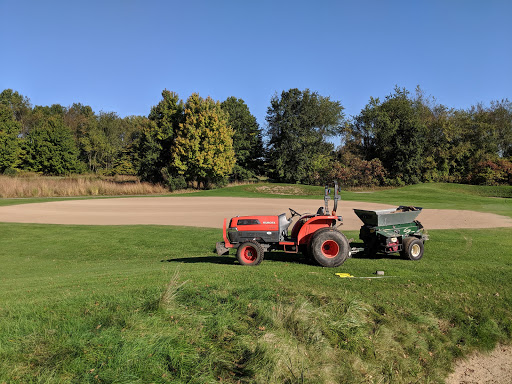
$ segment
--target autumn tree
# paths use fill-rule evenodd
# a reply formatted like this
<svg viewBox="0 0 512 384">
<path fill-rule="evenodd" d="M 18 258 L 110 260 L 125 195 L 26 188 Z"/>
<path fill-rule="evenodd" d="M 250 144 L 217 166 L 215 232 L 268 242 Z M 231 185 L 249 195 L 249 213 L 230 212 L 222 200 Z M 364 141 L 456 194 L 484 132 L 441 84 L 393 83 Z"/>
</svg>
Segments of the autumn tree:
<svg viewBox="0 0 512 384">
<path fill-rule="evenodd" d="M 233 148 L 233 131 L 228 124 L 228 116 L 222 109 L 220 104 L 209 97 L 204 99 L 197 94 L 192 94 L 188 99 L 184 107 L 184 120 L 175 132 L 175 139 L 173 149 L 173 162 L 179 174 L 184 176 L 189 183 L 193 181 L 206 188 L 214 184 L 223 183 L 232 171 L 235 163 L 235 156 Z"/>
<path fill-rule="evenodd" d="M 234 130 L 233 139 L 233 147 L 236 158 L 236 163 L 233 169 L 232 177 L 237 180 L 242 180 L 251 178 L 261 174 L 263 172 L 264 150 L 262 132 L 254 116 L 250 113 L 249 109 L 243 100 L 234 97 L 230 97 L 221 103 L 221 108 L 228 113 L 228 124 Z"/>
</svg>

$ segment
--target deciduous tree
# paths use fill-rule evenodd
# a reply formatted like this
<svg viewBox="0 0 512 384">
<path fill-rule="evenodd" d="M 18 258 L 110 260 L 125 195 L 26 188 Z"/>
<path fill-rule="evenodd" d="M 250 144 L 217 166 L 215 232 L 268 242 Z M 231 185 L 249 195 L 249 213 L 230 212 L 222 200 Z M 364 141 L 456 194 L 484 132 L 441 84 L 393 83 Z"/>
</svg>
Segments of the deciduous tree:
<svg viewBox="0 0 512 384">
<path fill-rule="evenodd" d="M 280 97 L 276 94 L 271 100 L 271 104 L 267 111 L 266 119 L 268 124 L 267 134 L 269 138 L 268 149 L 268 162 L 271 169 L 272 176 L 279 181 L 296 183 L 305 182 L 328 161 L 334 146 L 325 139 L 340 132 L 344 119 L 343 108 L 340 102 L 331 100 L 307 89 L 303 91 L 296 89 L 281 92 Z"/>
<path fill-rule="evenodd" d="M 15 168 L 19 162 L 19 141 L 18 136 L 21 131 L 21 123 L 15 120 L 12 112 L 6 105 L 0 104 L 0 173 L 3 173 L 7 169 Z"/>
<path fill-rule="evenodd" d="M 232 138 L 233 131 L 228 124 L 228 116 L 221 108 L 220 104 L 209 97 L 204 99 L 197 94 L 192 94 L 186 102 L 184 112 L 184 120 L 177 129 L 173 148 L 173 155 L 174 163 L 180 175 L 184 176 L 189 181 L 195 181 L 206 188 L 213 184 L 223 183 L 232 171 L 235 161 Z"/>
<path fill-rule="evenodd" d="M 33 124 L 23 140 L 24 155 L 22 160 L 24 169 L 42 173 L 48 175 L 60 175 L 74 173 L 81 173 L 84 167 L 78 158 L 78 151 L 71 130 L 64 125 L 62 117 L 59 113 L 55 113 L 56 110 L 48 107 L 36 107 L 32 115 Z"/>
<path fill-rule="evenodd" d="M 365 160 L 369 161 L 375 158 L 379 158 L 391 177 L 397 184 L 404 183 L 418 183 L 421 179 L 421 174 L 424 144 L 425 126 L 421 120 L 418 111 L 409 95 L 408 91 L 395 87 L 395 93 L 388 96 L 383 103 L 378 99 L 371 98 L 370 101 L 355 119 L 352 125 L 352 136 L 359 144 L 359 150 Z"/>
<path fill-rule="evenodd" d="M 137 145 L 138 173 L 142 180 L 157 183 L 172 183 L 173 176 L 177 175 L 177 170 L 173 163 L 173 148 L 176 131 L 183 120 L 183 102 L 176 93 L 165 90 L 162 93 L 162 99 L 159 104 L 153 107 L 148 117 L 148 121 L 141 121 L 140 139 Z"/>
<path fill-rule="evenodd" d="M 261 174 L 263 172 L 264 150 L 262 132 L 254 116 L 250 113 L 249 109 L 243 100 L 234 97 L 230 97 L 221 103 L 221 108 L 228 113 L 228 124 L 234 130 L 233 141 L 233 147 L 236 158 L 236 163 L 233 169 L 232 177 L 237 180 L 241 180 L 251 178 Z"/>
</svg>

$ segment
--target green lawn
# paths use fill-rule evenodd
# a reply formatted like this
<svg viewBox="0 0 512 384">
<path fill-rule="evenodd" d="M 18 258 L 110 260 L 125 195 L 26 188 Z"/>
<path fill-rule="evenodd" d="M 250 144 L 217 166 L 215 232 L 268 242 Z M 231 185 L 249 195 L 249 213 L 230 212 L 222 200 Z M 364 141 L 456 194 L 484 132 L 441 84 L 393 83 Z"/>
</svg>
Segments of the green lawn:
<svg viewBox="0 0 512 384">
<path fill-rule="evenodd" d="M 396 257 L 367 259 L 359 257 L 347 260 L 340 268 L 328 269 L 311 265 L 299 257 L 278 252 L 268 254 L 260 267 L 239 267 L 233 255 L 220 257 L 213 254 L 214 243 L 222 239 L 220 229 L 149 226 L 77 226 L 0 224 L 0 383 L 83 383 L 211 383 L 216 382 L 239 383 L 442 383 L 455 358 L 476 350 L 491 350 L 497 342 L 512 342 L 512 229 L 430 231 L 424 258 L 416 263 Z M 511 199 L 483 197 L 496 194 L 485 189 L 439 184 L 428 184 L 364 194 L 342 191 L 342 199 L 460 209 L 487 210 L 512 217 Z M 270 196 L 250 185 L 203 192 L 196 195 Z M 375 270 L 385 270 L 385 278 L 338 278 L 336 272 L 346 272 L 358 277 L 374 277 Z M 298 186 L 313 198 L 322 198 L 322 188 Z M 346 232 L 347 238 L 357 238 L 357 232 Z"/>
<path fill-rule="evenodd" d="M 255 268 L 238 266 L 233 255 L 218 258 L 211 250 L 221 235 L 220 230 L 155 226 L 132 226 L 114 227 L 0 224 L 1 235 L 0 261 L 3 273 L 0 282 L 0 382 L 171 382 L 175 383 L 236 382 L 280 383 L 361 382 L 407 383 L 412 382 L 441 382 L 454 358 L 476 349 L 490 349 L 498 342 L 509 342 L 512 335 L 512 229 L 431 231 L 424 258 L 419 263 L 398 258 L 350 259 L 339 268 L 328 269 L 310 265 L 298 257 L 276 252 Z M 376 270 L 384 270 L 387 277 L 380 279 L 343 279 L 335 276 L 335 272 L 347 272 L 359 277 L 373 277 Z M 358 237 L 356 232 L 348 232 L 347 237 Z"/>
</svg>

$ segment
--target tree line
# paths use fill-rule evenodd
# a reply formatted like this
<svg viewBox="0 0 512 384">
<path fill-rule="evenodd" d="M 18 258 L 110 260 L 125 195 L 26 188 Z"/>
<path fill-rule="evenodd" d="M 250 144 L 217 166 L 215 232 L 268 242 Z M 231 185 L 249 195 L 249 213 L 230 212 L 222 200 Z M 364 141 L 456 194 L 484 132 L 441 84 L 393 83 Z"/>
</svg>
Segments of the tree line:
<svg viewBox="0 0 512 384">
<path fill-rule="evenodd" d="M 35 172 L 47 175 L 62 175 L 79 173 L 138 175 L 141 180 L 165 185 L 174 190 L 192 185 L 205 188 L 224 184 L 230 180 L 246 180 L 265 175 L 275 181 L 291 183 L 322 184 L 338 179 L 345 186 L 405 185 L 421 182 L 454 182 L 480 184 L 512 184 L 512 103 L 507 100 L 494 101 L 488 106 L 478 104 L 467 109 L 457 109 L 438 104 L 433 97 L 426 97 L 419 87 L 412 93 L 396 86 L 394 92 L 382 99 L 372 97 L 357 116 L 347 117 L 341 102 L 308 90 L 291 89 L 274 95 L 267 110 L 266 129 L 262 129 L 241 98 L 231 97 L 221 102 L 192 93 L 184 102 L 176 93 L 164 90 L 160 101 L 144 116 L 119 117 L 115 112 L 94 112 L 90 106 L 75 103 L 68 107 L 55 104 L 51 106 L 32 106 L 28 98 L 8 88 L 0 94 L 0 173 L 12 175 L 25 171 Z M 342 145 L 335 147 L 333 139 L 341 139 Z"/>
</svg>

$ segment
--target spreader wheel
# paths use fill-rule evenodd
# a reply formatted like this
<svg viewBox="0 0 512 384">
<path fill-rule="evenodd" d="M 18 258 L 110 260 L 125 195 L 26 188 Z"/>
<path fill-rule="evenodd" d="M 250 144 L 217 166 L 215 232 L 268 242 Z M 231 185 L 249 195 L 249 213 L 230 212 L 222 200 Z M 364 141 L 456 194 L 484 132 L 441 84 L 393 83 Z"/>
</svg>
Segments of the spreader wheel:
<svg viewBox="0 0 512 384">
<path fill-rule="evenodd" d="M 348 258 L 350 246 L 348 241 L 342 233 L 336 230 L 333 229 L 329 230 L 317 232 L 313 237 L 311 244 L 311 248 L 314 259 L 322 266 L 327 267 L 338 267 Z"/>
<path fill-rule="evenodd" d="M 406 237 L 403 241 L 403 248 L 402 255 L 409 258 L 409 259 L 414 261 L 419 260 L 422 258 L 424 251 L 424 246 L 423 241 L 415 237 L 411 236 L 412 237 Z"/>
<path fill-rule="evenodd" d="M 260 244 L 256 242 L 250 241 L 241 244 L 238 248 L 237 253 L 237 258 L 240 264 L 250 266 L 255 266 L 259 264 L 263 261 L 264 255 L 264 251 Z"/>
</svg>

